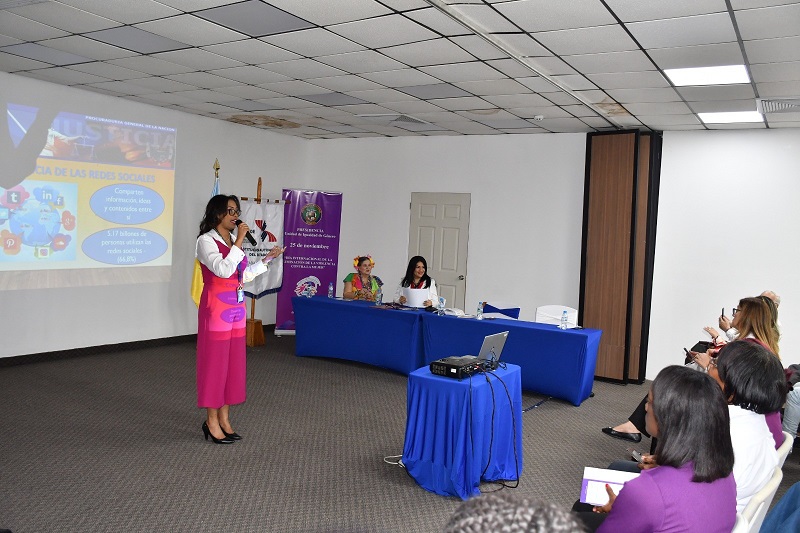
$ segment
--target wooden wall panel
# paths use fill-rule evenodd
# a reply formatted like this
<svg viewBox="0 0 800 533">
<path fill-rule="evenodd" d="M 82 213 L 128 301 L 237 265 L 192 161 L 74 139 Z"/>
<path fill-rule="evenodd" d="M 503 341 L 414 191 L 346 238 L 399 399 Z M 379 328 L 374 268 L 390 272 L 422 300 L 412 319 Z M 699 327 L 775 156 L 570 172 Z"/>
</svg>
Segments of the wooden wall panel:
<svg viewBox="0 0 800 533">
<path fill-rule="evenodd" d="M 650 159 L 651 139 L 649 135 L 640 135 L 639 138 L 635 206 L 634 259 L 633 264 L 632 289 L 630 297 L 630 312 L 629 365 L 627 378 L 631 380 L 638 380 L 640 376 L 642 353 L 641 349 L 642 333 L 642 323 L 646 266 L 647 233 L 649 194 Z"/>
<path fill-rule="evenodd" d="M 628 341 L 628 300 L 630 280 L 632 223 L 637 132 L 619 134 L 589 136 L 590 143 L 587 181 L 588 193 L 585 207 L 582 309 L 582 324 L 586 327 L 601 329 L 603 333 L 597 359 L 596 376 L 619 380 L 626 380 L 626 345 Z"/>
</svg>

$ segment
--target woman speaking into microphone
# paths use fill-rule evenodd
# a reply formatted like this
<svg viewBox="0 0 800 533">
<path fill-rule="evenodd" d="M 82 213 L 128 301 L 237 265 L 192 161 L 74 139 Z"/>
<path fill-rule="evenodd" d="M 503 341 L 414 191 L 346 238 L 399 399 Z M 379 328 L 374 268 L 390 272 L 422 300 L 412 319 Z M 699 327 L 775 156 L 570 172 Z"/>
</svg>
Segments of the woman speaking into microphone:
<svg viewBox="0 0 800 533">
<path fill-rule="evenodd" d="M 204 285 L 198 309 L 197 374 L 198 407 L 206 408 L 206 420 L 201 427 L 206 440 L 210 437 L 215 444 L 230 444 L 243 438 L 233 430 L 230 419 L 230 406 L 244 402 L 246 398 L 246 311 L 244 301 L 244 284 L 268 270 L 270 261 L 282 254 L 285 248 L 274 246 L 264 258 L 250 266 L 241 245 L 249 231 L 247 224 L 238 220 L 241 213 L 239 200 L 236 196 L 216 195 L 209 200 L 200 226 L 196 246 L 196 256 L 201 264 Z"/>
</svg>

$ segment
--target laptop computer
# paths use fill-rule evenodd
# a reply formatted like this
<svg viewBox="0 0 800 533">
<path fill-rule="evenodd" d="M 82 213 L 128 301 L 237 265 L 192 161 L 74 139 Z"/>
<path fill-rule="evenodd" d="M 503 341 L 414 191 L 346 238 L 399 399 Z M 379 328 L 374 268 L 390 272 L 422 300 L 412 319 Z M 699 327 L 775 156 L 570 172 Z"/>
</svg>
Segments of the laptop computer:
<svg viewBox="0 0 800 533">
<path fill-rule="evenodd" d="M 509 331 L 488 335 L 484 339 L 480 351 L 477 357 L 479 363 L 487 363 L 492 369 L 496 368 L 509 332 Z"/>
</svg>

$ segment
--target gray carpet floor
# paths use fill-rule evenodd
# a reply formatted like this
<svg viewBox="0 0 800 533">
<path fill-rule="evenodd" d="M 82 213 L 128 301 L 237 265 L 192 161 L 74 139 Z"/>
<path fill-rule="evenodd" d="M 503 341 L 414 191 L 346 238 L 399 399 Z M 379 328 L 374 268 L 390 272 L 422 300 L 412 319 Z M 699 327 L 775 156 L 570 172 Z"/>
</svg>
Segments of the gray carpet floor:
<svg viewBox="0 0 800 533">
<path fill-rule="evenodd" d="M 248 349 L 248 402 L 231 410 L 235 428 L 245 439 L 228 447 L 204 441 L 200 430 L 205 412 L 195 407 L 194 340 L 87 350 L 83 353 L 0 362 L 0 397 L 4 413 L 0 443 L 0 526 L 16 533 L 63 531 L 166 531 L 439 532 L 461 500 L 431 494 L 418 486 L 400 466 L 389 464 L 383 459 L 402 454 L 406 412 L 406 377 L 386 370 L 339 360 L 294 357 L 294 337 L 277 338 L 267 333 L 267 345 Z M 523 392 L 523 409 L 542 403 L 523 414 L 524 469 L 517 489 L 484 483 L 481 491 L 505 490 L 569 507 L 577 499 L 584 465 L 604 467 L 613 460 L 627 458 L 627 443 L 604 436 L 598 429 L 623 421 L 647 391 L 647 385 L 618 385 L 595 381 L 594 396 L 580 406 Z M 789 457 L 778 497 L 800 477 L 797 453 Z M 646 452 L 650 441 L 634 446 Z"/>
</svg>

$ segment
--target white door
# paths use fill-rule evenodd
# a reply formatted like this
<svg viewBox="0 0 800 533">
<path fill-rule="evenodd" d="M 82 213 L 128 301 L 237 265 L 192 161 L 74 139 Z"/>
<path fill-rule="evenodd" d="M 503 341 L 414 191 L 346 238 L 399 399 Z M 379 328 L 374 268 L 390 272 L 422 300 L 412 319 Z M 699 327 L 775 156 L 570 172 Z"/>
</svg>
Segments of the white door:
<svg viewBox="0 0 800 533">
<path fill-rule="evenodd" d="M 466 284 L 466 269 L 470 205 L 471 197 L 469 193 L 412 193 L 409 241 L 409 258 L 418 255 L 424 256 L 428 264 L 428 273 L 436 282 L 439 295 L 446 297 L 446 306 L 452 308 L 464 309 Z"/>
</svg>

